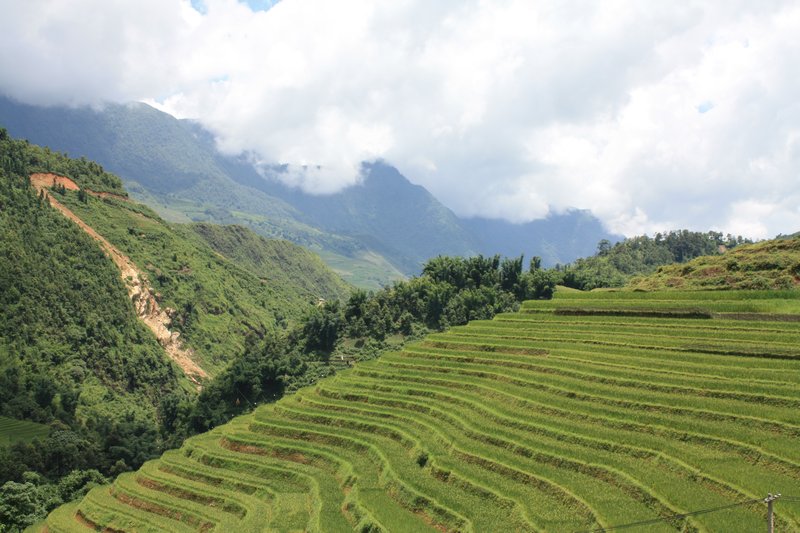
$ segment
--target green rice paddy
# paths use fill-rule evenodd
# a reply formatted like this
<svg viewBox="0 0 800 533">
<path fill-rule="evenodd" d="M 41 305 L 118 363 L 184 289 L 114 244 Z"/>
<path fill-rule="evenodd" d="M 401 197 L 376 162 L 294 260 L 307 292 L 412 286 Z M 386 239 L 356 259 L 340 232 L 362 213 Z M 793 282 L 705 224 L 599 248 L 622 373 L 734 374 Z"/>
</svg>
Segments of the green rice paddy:
<svg viewBox="0 0 800 533">
<path fill-rule="evenodd" d="M 302 531 L 594 531 L 640 522 L 626 531 L 759 531 L 766 527 L 766 505 L 761 501 L 770 491 L 786 495 L 776 502 L 776 531 L 800 531 L 800 458 L 800 306 L 797 292 L 766 292 L 558 293 L 553 301 L 526 302 L 520 311 L 428 336 L 424 341 L 348 370 L 186 442 L 184 446 L 105 487 L 96 488 L 79 504 L 61 508 L 47 519 L 47 531 L 217 531 L 221 532 Z"/>
<path fill-rule="evenodd" d="M 0 416 L 0 445 L 11 444 L 22 441 L 27 442 L 37 438 L 44 438 L 48 435 L 49 427 L 45 425 L 33 422 L 18 420 L 2 416 Z"/>
</svg>

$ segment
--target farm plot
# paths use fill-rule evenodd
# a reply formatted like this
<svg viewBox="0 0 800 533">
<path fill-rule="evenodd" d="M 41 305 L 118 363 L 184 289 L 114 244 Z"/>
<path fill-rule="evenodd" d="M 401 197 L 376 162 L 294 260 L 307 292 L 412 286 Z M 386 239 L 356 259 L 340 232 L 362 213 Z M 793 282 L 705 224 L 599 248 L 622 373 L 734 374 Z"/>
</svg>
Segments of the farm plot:
<svg viewBox="0 0 800 533">
<path fill-rule="evenodd" d="M 26 442 L 38 438 L 44 438 L 48 435 L 49 427 L 45 425 L 33 422 L 18 420 L 6 417 L 0 416 L 0 445 L 9 444 L 22 441 Z"/>
<path fill-rule="evenodd" d="M 58 510 L 48 518 L 48 531 L 377 531 L 596 531 L 639 522 L 631 531 L 758 531 L 766 525 L 766 493 L 782 492 L 786 497 L 776 503 L 776 531 L 800 531 L 800 333 L 795 292 L 624 293 L 566 293 L 546 302 L 526 302 L 520 311 L 432 335 L 405 349 L 362 364 L 198 437 L 107 487 L 95 489 L 80 504 Z"/>
</svg>

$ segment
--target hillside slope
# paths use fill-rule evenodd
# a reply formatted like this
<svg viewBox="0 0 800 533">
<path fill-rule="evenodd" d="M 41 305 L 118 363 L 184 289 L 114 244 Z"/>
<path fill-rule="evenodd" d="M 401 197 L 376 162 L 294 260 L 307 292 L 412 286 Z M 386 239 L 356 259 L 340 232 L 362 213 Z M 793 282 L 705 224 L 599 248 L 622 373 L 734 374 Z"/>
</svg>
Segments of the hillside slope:
<svg viewBox="0 0 800 533">
<path fill-rule="evenodd" d="M 312 253 L 286 241 L 269 241 L 242 227 L 202 224 L 184 225 L 167 223 L 146 207 L 131 201 L 120 191 L 99 193 L 84 189 L 71 179 L 50 173 L 33 173 L 31 180 L 39 194 L 96 240 L 118 267 L 140 319 L 151 329 L 165 349 L 194 382 L 214 374 L 242 349 L 247 333 L 260 336 L 276 327 L 286 328 L 320 299 L 341 300 L 349 295 L 350 287 L 329 269 Z"/>
<path fill-rule="evenodd" d="M 477 243 L 455 215 L 421 186 L 413 184 L 393 167 L 383 162 L 363 163 L 361 182 L 336 193 L 328 195 L 312 195 L 274 183 L 264 182 L 270 193 L 281 198 L 303 213 L 304 220 L 316 226 L 357 239 L 388 258 L 405 274 L 417 274 L 426 260 L 437 255 L 470 256 L 478 253 Z"/>
<path fill-rule="evenodd" d="M 621 240 L 622 236 L 610 234 L 596 217 L 586 210 L 569 210 L 563 213 L 554 213 L 545 218 L 522 224 L 515 224 L 504 221 L 481 218 L 463 219 L 462 224 L 470 231 L 478 243 L 479 251 L 486 255 L 499 254 L 509 257 L 517 257 L 523 254 L 528 258 L 539 256 L 544 267 L 568 263 L 578 258 L 592 255 L 596 250 L 597 243 L 604 239 L 614 242 Z"/>
<path fill-rule="evenodd" d="M 196 226 L 167 223 L 151 210 L 143 205 L 114 198 L 96 198 L 89 195 L 82 201 L 76 192 L 67 191 L 58 197 L 66 206 L 131 259 L 144 273 L 155 292 L 155 298 L 171 317 L 171 329 L 180 333 L 185 344 L 193 350 L 201 367 L 213 376 L 241 351 L 248 334 L 262 335 L 276 328 L 286 328 L 320 298 L 337 299 L 345 292 L 344 283 L 317 260 L 305 261 L 309 254 L 297 246 L 283 247 L 283 256 L 263 256 L 259 272 L 251 270 L 253 263 L 238 264 L 235 252 L 235 235 L 245 235 L 251 243 L 266 247 L 252 232 L 238 228 L 220 228 L 213 231 L 216 236 L 232 236 L 225 254 L 213 249 L 206 240 L 210 232 L 198 232 Z M 292 275 L 269 276 L 268 272 L 279 272 L 288 270 Z M 221 237 L 215 242 L 220 245 L 226 238 Z"/>
<path fill-rule="evenodd" d="M 67 190 L 81 191 L 80 187 L 69 178 L 50 173 L 35 173 L 30 176 L 31 182 L 40 198 L 46 199 L 51 206 L 78 225 L 83 231 L 97 242 L 106 255 L 110 257 L 119 270 L 127 291 L 136 311 L 137 316 L 152 332 L 170 358 L 192 382 L 199 386 L 202 380 L 208 377 L 207 373 L 197 365 L 192 351 L 186 349 L 177 332 L 170 331 L 171 317 L 160 307 L 154 295 L 148 279 L 138 267 L 124 254 L 71 211 L 54 198 L 49 188 L 59 188 L 63 196 Z M 123 196 L 112 193 L 101 193 L 82 189 L 83 193 L 102 198 L 113 197 L 128 200 Z"/>
<path fill-rule="evenodd" d="M 181 402 L 192 388 L 179 370 L 171 364 L 151 332 L 138 320 L 118 270 L 93 239 L 35 193 L 28 178 L 31 173 L 49 170 L 86 176 L 84 181 L 92 187 L 122 193 L 120 181 L 92 162 L 68 159 L 8 137 L 4 130 L 0 130 L 0 317 L 0 415 L 50 424 L 36 448 L 16 445 L 8 450 L 0 446 L 0 481 L 19 480 L 24 472 L 32 471 L 54 481 L 75 469 L 97 468 L 105 473 L 124 470 L 164 450 L 158 422 L 163 418 L 162 400 L 169 397 Z"/>
<path fill-rule="evenodd" d="M 314 301 L 319 298 L 337 300 L 345 300 L 353 288 L 332 272 L 317 255 L 288 241 L 276 239 L 267 239 L 242 226 L 232 225 L 223 226 L 205 223 L 196 223 L 188 226 L 213 249 L 242 267 L 257 275 L 262 282 L 281 287 L 293 287 L 307 301 Z"/>
<path fill-rule="evenodd" d="M 615 240 L 590 213 L 575 211 L 552 217 L 540 224 L 518 225 L 498 220 L 461 220 L 426 190 L 410 182 L 394 168 L 381 162 L 365 164 L 361 182 L 333 195 L 313 195 L 285 186 L 277 178 L 282 168 L 275 166 L 273 179 L 265 179 L 246 157 L 231 157 L 218 151 L 213 136 L 195 122 L 177 119 L 143 104 L 109 105 L 102 109 L 27 106 L 0 96 L 0 122 L 14 134 L 74 155 L 87 155 L 122 177 L 132 194 L 172 220 L 209 222 L 244 225 L 265 237 L 286 239 L 321 253 L 328 264 L 341 270 L 348 280 L 374 290 L 404 275 L 418 274 L 422 262 L 437 255 L 470 255 L 474 253 L 541 256 L 546 264 L 569 262 L 591 251 L 601 238 Z"/>
<path fill-rule="evenodd" d="M 763 527 L 767 491 L 790 495 L 776 505 L 776 531 L 800 530 L 800 451 L 796 444 L 800 418 L 800 304 L 795 291 L 557 293 L 555 300 L 526 302 L 520 311 L 428 336 L 423 342 L 355 367 L 191 440 L 134 473 L 120 476 L 112 486 L 93 489 L 78 505 L 59 509 L 47 519 L 47 530 L 84 532 L 93 529 L 157 531 L 502 531 L 589 531 L 636 523 L 650 531 L 754 531 Z"/>
<path fill-rule="evenodd" d="M 167 223 L 148 208 L 130 200 L 119 179 L 91 160 L 76 160 L 11 137 L 0 128 L 0 401 L 1 433 L 20 430 L 37 439 L 0 436 L 0 523 L 14 531 L 59 503 L 83 494 L 83 486 L 141 465 L 170 446 L 179 445 L 184 434 L 175 430 L 176 420 L 195 411 L 202 398 L 186 377 L 211 389 L 213 377 L 241 359 L 247 348 L 269 333 L 293 326 L 322 299 L 337 301 L 349 294 L 349 287 L 311 253 L 285 241 L 270 242 L 241 227 L 209 228 Z M 305 367 L 293 360 L 281 368 L 285 374 L 302 374 Z"/>
<path fill-rule="evenodd" d="M 303 214 L 284 201 L 255 186 L 264 182 L 250 165 L 218 153 L 210 133 L 190 121 L 179 120 L 142 103 L 123 105 L 109 104 L 102 109 L 55 107 L 45 108 L 20 104 L 0 95 L 0 123 L 14 135 L 74 156 L 85 156 L 100 163 L 124 180 L 131 193 L 173 221 L 204 221 L 222 224 L 241 224 L 268 238 L 286 239 L 305 247 L 331 254 L 348 268 L 366 267 L 373 277 L 385 283 L 397 276 L 392 268 L 384 269 L 361 258 L 369 250 L 363 242 L 317 228 L 303 221 Z"/>
<path fill-rule="evenodd" d="M 720 255 L 699 257 L 684 264 L 660 266 L 654 274 L 644 277 L 635 278 L 628 283 L 629 288 L 648 290 L 658 290 L 671 288 L 682 289 L 790 289 L 800 286 L 800 235 L 796 235 L 757 243 L 739 246 Z"/>
</svg>

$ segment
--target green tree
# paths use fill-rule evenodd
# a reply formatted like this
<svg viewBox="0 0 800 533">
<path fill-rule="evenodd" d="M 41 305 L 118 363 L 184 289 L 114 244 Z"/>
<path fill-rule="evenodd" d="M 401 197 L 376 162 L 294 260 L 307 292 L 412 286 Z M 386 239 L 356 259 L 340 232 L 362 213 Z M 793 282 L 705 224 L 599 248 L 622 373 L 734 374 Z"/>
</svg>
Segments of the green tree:
<svg viewBox="0 0 800 533">
<path fill-rule="evenodd" d="M 108 479 L 95 469 L 87 470 L 74 470 L 60 479 L 57 488 L 60 499 L 64 502 L 72 501 L 83 497 L 91 488 L 108 483 Z"/>
<path fill-rule="evenodd" d="M 517 292 L 520 278 L 522 272 L 523 256 L 513 259 L 509 258 L 503 259 L 500 265 L 500 286 L 502 290 L 509 292 Z"/>
<path fill-rule="evenodd" d="M 9 532 L 21 531 L 27 527 L 44 518 L 47 513 L 47 506 L 40 489 L 32 482 L 17 483 L 13 481 L 9 481 L 0 487 L 0 523 L 6 526 Z"/>
<path fill-rule="evenodd" d="M 311 350 L 319 350 L 325 352 L 330 352 L 334 347 L 339 337 L 340 330 L 344 323 L 341 310 L 338 301 L 327 302 L 321 306 L 313 309 L 306 315 L 302 329 L 305 340 L 306 349 Z M 361 318 L 359 314 L 358 319 Z"/>
</svg>

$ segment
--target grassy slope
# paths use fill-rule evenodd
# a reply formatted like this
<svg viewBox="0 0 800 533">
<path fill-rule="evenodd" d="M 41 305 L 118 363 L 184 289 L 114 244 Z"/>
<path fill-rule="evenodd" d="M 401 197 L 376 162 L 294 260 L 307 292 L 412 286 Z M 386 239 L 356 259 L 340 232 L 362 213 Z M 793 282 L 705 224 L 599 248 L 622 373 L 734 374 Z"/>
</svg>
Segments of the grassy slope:
<svg viewBox="0 0 800 533">
<path fill-rule="evenodd" d="M 659 267 L 655 274 L 648 276 L 634 279 L 628 284 L 628 288 L 648 290 L 683 289 L 789 289 L 800 285 L 800 236 L 796 236 L 772 240 L 749 245 L 742 245 L 722 255 L 699 257 L 687 263 Z"/>
<path fill-rule="evenodd" d="M 222 226 L 204 223 L 190 225 L 191 229 L 201 237 L 216 251 L 257 275 L 260 279 L 275 286 L 286 287 L 295 286 L 305 299 L 311 302 L 314 298 L 337 299 L 346 299 L 353 288 L 326 267 L 319 256 L 286 240 L 266 239 L 241 226 Z"/>
<path fill-rule="evenodd" d="M 182 192 L 180 197 L 173 195 L 160 196 L 151 194 L 142 188 L 134 185 L 131 190 L 133 196 L 152 207 L 161 215 L 169 221 L 210 223 L 222 225 L 241 225 L 268 239 L 288 240 L 319 254 L 329 266 L 350 283 L 364 289 L 378 289 L 405 276 L 382 255 L 369 249 L 354 238 L 324 231 L 299 221 L 289 216 L 283 217 L 278 209 L 275 213 L 263 214 L 265 202 L 261 197 L 270 198 L 262 193 L 235 184 L 217 189 L 212 183 L 204 183 L 191 189 L 191 198 L 187 198 L 188 191 Z M 215 198 L 215 204 L 209 203 L 208 198 Z M 376 256 L 379 260 L 371 260 L 369 256 Z"/>
<path fill-rule="evenodd" d="M 79 505 L 80 512 L 98 524 L 119 529 L 247 531 L 275 530 L 348 531 L 370 525 L 385 531 L 448 529 L 466 531 L 586 530 L 652 519 L 646 530 L 751 531 L 763 527 L 765 507 L 758 500 L 769 491 L 795 495 L 800 472 L 800 330 L 785 314 L 800 318 L 796 292 L 560 292 L 553 301 L 526 302 L 520 311 L 429 336 L 422 342 L 337 375 L 186 442 L 184 447 L 116 481 L 112 488 L 96 488 Z M 800 531 L 800 504 L 787 498 L 777 505 L 777 531 Z M 79 530 L 68 511 L 49 518 L 50 531 Z M 683 518 L 673 515 L 745 502 L 749 504 Z M 682 318 L 680 309 L 695 309 L 715 318 Z M 594 316 L 563 315 L 557 309 L 591 309 Z"/>
<path fill-rule="evenodd" d="M 365 290 L 379 290 L 385 286 L 391 286 L 393 282 L 405 279 L 404 274 L 398 270 L 381 255 L 371 251 L 356 252 L 351 256 L 346 256 L 330 252 L 320 251 L 319 254 L 328 265 L 332 269 L 350 284 Z"/>
<path fill-rule="evenodd" d="M 81 218 L 133 260 L 148 276 L 162 306 L 173 309 L 173 327 L 182 333 L 184 341 L 198 354 L 201 366 L 213 375 L 226 365 L 230 358 L 241 351 L 247 333 L 261 334 L 276 327 L 287 327 L 320 297 L 338 297 L 345 293 L 345 284 L 305 250 L 295 246 L 267 242 L 243 228 L 184 225 L 167 223 L 144 205 L 118 200 L 89 197 L 87 202 L 80 202 L 75 192 L 58 197 Z M 251 255 L 236 246 L 256 246 Z M 209 242 L 220 250 L 216 251 Z"/>
</svg>

